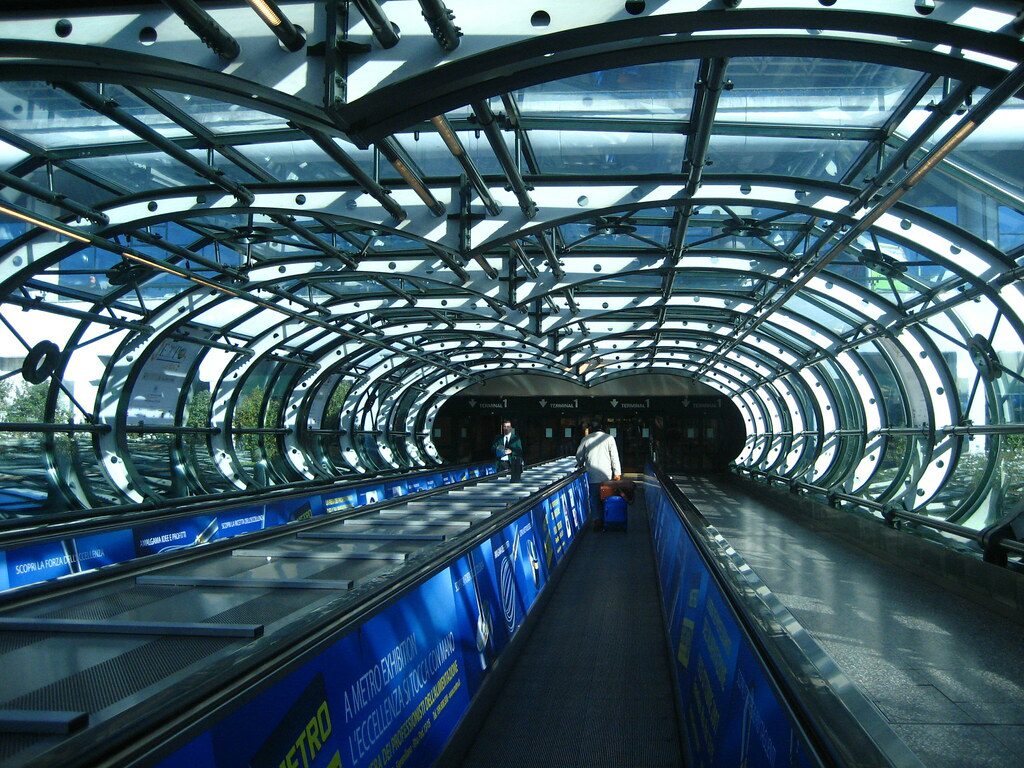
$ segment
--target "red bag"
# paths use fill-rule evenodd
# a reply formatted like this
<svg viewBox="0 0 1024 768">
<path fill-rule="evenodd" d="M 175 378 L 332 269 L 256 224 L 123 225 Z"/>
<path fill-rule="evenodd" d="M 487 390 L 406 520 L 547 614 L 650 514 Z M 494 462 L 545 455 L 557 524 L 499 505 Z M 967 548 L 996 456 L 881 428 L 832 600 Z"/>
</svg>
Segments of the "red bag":
<svg viewBox="0 0 1024 768">
<path fill-rule="evenodd" d="M 634 481 L 627 479 L 617 481 L 608 481 L 602 482 L 599 489 L 600 493 L 600 499 L 603 501 L 608 498 L 615 495 L 621 495 L 628 503 L 632 503 L 634 499 L 635 489 L 635 485 Z"/>
</svg>

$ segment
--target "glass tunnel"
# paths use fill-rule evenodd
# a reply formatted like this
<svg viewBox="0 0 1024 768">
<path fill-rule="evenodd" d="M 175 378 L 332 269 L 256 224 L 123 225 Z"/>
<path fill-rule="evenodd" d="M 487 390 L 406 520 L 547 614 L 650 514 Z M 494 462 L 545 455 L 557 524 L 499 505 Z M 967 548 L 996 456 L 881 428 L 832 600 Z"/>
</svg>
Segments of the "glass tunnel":
<svg viewBox="0 0 1024 768">
<path fill-rule="evenodd" d="M 598 1 L 497 5 L 486 2 L 92 2 L 14 1 L 0 11 L 0 371 L 0 517 L 41 519 L 82 509 L 120 508 L 375 471 L 431 466 L 445 460 L 432 441 L 433 423 L 445 401 L 490 378 L 529 373 L 590 387 L 644 373 L 697 381 L 729 398 L 741 412 L 747 436 L 734 470 L 880 516 L 907 514 L 954 534 L 1006 525 L 1024 498 L 1024 263 L 1023 16 L 1019 3 L 944 0 Z"/>
</svg>

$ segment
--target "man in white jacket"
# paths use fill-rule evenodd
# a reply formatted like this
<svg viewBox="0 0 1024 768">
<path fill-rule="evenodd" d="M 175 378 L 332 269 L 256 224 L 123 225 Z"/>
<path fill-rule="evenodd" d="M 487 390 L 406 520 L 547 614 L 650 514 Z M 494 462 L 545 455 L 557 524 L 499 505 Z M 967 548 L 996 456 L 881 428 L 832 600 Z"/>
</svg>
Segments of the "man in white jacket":
<svg viewBox="0 0 1024 768">
<path fill-rule="evenodd" d="M 603 431 L 603 426 L 600 420 L 594 419 L 589 423 L 589 429 L 581 441 L 576 453 L 577 459 L 586 470 L 589 484 L 591 513 L 594 518 L 594 530 L 603 530 L 603 503 L 600 497 L 600 486 L 602 482 L 621 479 L 621 470 L 618 452 L 614 437 Z"/>
</svg>

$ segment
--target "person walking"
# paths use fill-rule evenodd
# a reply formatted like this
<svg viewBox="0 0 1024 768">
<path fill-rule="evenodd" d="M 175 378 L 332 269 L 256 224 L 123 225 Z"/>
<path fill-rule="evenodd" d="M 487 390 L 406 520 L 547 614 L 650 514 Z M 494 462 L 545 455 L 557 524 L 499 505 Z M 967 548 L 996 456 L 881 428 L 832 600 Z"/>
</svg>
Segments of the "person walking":
<svg viewBox="0 0 1024 768">
<path fill-rule="evenodd" d="M 577 461 L 586 469 L 589 486 L 591 512 L 594 518 L 594 530 L 602 530 L 604 525 L 603 512 L 603 504 L 600 494 L 601 483 L 611 480 L 617 481 L 621 479 L 621 467 L 615 437 L 603 431 L 602 421 L 593 418 L 576 452 Z"/>
<path fill-rule="evenodd" d="M 496 464 L 499 474 L 509 470 L 511 474 L 511 482 L 519 482 L 524 466 L 522 443 L 518 435 L 514 433 L 511 421 L 507 419 L 502 422 L 501 432 L 492 444 L 492 450 L 497 460 Z"/>
</svg>

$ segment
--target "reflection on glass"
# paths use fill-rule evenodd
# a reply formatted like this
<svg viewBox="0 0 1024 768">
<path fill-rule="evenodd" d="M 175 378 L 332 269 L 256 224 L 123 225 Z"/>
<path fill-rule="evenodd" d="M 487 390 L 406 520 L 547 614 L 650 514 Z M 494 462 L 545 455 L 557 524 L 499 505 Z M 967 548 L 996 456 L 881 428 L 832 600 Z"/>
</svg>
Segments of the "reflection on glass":
<svg viewBox="0 0 1024 768">
<path fill-rule="evenodd" d="M 717 135 L 713 135 L 709 145 L 710 173 L 726 173 L 765 174 L 804 177 L 821 180 L 840 181 L 866 147 L 866 142 L 846 140 Z"/>
<path fill-rule="evenodd" d="M 126 434 L 127 454 L 141 482 L 145 482 L 146 488 L 140 489 L 143 493 L 148 492 L 167 498 L 174 498 L 187 495 L 181 475 L 175 471 L 174 436 L 166 433 Z"/>
<path fill-rule="evenodd" d="M 593 72 L 546 83 L 515 92 L 520 108 L 524 115 L 551 114 L 598 117 L 611 116 L 668 116 L 675 120 L 684 120 L 688 118 L 692 100 L 693 84 L 696 79 L 698 61 L 693 60 L 647 64 Z"/>
<path fill-rule="evenodd" d="M 53 512 L 47 499 L 60 499 L 51 489 L 46 466 L 43 435 L 34 433 L 0 433 L 0 510 L 0 519 L 11 519 L 22 516 Z"/>
<path fill-rule="evenodd" d="M 678 134 L 648 134 L 607 131 L 598 132 L 584 131 L 554 131 L 534 129 L 530 135 L 541 171 L 547 173 L 586 174 L 643 173 L 680 173 L 685 147 L 685 136 Z"/>
</svg>

